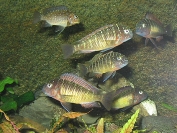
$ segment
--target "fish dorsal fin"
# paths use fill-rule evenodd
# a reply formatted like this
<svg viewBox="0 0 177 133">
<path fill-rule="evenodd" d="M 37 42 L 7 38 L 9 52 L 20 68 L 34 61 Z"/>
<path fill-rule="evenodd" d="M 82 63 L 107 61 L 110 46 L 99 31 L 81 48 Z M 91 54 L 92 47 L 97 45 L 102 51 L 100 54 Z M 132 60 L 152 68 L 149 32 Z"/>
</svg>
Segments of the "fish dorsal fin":
<svg viewBox="0 0 177 133">
<path fill-rule="evenodd" d="M 62 5 L 61 6 L 57 6 L 44 9 L 43 12 L 44 15 L 57 10 L 63 11 L 67 10 L 66 11 L 68 10 L 66 6 Z"/>
<path fill-rule="evenodd" d="M 101 91 L 99 89 L 90 83 L 86 81 L 86 80 L 82 78 L 77 76 L 77 75 L 70 73 L 64 73 L 66 74 L 62 74 L 60 77 L 60 79 L 70 81 L 68 82 L 72 82 L 79 85 L 79 86 L 83 86 L 82 87 L 95 93 L 96 94 L 97 94 Z"/>
<path fill-rule="evenodd" d="M 153 13 L 147 12 L 145 16 L 146 19 L 149 19 L 153 21 L 162 26 L 163 26 L 162 22 L 157 18 L 156 19 L 155 15 L 151 14 Z"/>
<path fill-rule="evenodd" d="M 103 54 L 103 52 L 102 54 L 101 52 L 97 54 L 89 61 L 87 62 L 94 62 L 100 58 Z"/>
</svg>

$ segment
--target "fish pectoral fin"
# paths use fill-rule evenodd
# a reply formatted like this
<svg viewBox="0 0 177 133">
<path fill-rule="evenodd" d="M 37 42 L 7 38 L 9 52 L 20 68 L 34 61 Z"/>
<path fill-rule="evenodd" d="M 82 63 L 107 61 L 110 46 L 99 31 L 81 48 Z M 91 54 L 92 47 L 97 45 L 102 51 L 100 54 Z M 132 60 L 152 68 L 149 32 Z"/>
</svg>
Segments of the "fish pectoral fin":
<svg viewBox="0 0 177 133">
<path fill-rule="evenodd" d="M 66 111 L 70 112 L 72 108 L 72 104 L 67 102 L 61 102 L 61 104 Z"/>
<path fill-rule="evenodd" d="M 59 35 L 65 28 L 65 27 L 58 25 L 57 25 L 55 29 L 55 32 L 59 32 Z"/>
<path fill-rule="evenodd" d="M 114 71 L 112 72 L 113 71 L 105 73 L 103 75 L 103 82 L 104 82 L 114 74 L 115 76 Z"/>
</svg>

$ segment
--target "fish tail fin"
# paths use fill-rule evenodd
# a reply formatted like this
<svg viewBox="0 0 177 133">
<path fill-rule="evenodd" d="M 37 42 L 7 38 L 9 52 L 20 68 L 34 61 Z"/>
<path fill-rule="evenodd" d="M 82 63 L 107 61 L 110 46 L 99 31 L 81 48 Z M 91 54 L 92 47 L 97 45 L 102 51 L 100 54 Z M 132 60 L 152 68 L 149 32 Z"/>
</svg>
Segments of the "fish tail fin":
<svg viewBox="0 0 177 133">
<path fill-rule="evenodd" d="M 101 101 L 101 102 L 103 105 L 108 111 L 111 110 L 112 105 L 112 101 L 114 96 L 115 91 L 111 91 L 111 92 L 106 93 L 103 97 Z"/>
<path fill-rule="evenodd" d="M 170 24 L 165 27 L 166 31 L 166 33 L 168 36 L 172 36 L 172 25 Z"/>
<path fill-rule="evenodd" d="M 81 76 L 85 76 L 87 73 L 87 68 L 84 64 L 80 64 L 79 62 L 78 67 L 78 68 L 80 72 Z"/>
<path fill-rule="evenodd" d="M 41 15 L 37 10 L 35 13 L 34 11 L 33 19 L 33 23 L 36 23 L 40 21 L 41 19 Z"/>
<path fill-rule="evenodd" d="M 65 59 L 72 55 L 74 52 L 74 46 L 73 45 L 65 44 L 61 46 L 64 56 Z"/>
</svg>

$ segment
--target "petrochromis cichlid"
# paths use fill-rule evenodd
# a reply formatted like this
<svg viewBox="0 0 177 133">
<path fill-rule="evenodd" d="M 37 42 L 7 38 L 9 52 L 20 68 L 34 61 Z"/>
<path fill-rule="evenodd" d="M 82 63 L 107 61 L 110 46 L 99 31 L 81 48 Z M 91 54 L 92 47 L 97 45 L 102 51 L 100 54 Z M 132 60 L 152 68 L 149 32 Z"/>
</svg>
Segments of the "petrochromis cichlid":
<svg viewBox="0 0 177 133">
<path fill-rule="evenodd" d="M 78 67 L 80 71 L 81 75 L 86 75 L 87 73 L 91 73 L 88 75 L 92 76 L 91 75 L 99 77 L 101 77 L 103 73 L 103 82 L 107 80 L 109 78 L 114 76 L 116 72 L 116 70 L 118 70 L 120 69 L 128 64 L 128 60 L 123 54 L 116 52 L 110 51 L 110 52 L 103 54 L 104 53 L 100 53 L 96 55 L 89 61 L 84 64 L 78 64 Z"/>
<path fill-rule="evenodd" d="M 137 88 L 133 88 L 130 86 L 127 86 L 123 87 L 119 89 L 117 89 L 115 93 L 114 98 L 112 105 L 112 110 L 115 110 L 123 108 L 126 109 L 124 108 L 128 108 L 141 102 L 147 98 L 147 93 L 142 90 Z"/>
<path fill-rule="evenodd" d="M 158 48 L 154 40 L 152 39 L 155 38 L 156 38 L 157 41 L 159 41 L 164 37 L 161 35 L 167 34 L 165 35 L 172 36 L 172 30 L 171 25 L 167 25 L 165 28 L 163 25 L 152 13 L 147 13 L 144 19 L 143 19 L 139 22 L 136 24 L 136 34 L 140 35 L 141 36 L 146 38 L 145 43 L 146 46 L 149 40 L 151 40 L 151 42 L 156 46 L 154 47 Z"/>
<path fill-rule="evenodd" d="M 71 107 L 70 103 L 80 104 L 84 107 L 99 107 L 98 101 L 99 102 L 108 110 L 112 109 L 111 108 L 111 106 L 113 95 L 116 92 L 114 91 L 106 93 L 100 90 L 96 87 L 90 84 L 90 83 L 78 76 L 70 73 L 64 73 L 66 74 L 62 74 L 59 79 L 56 79 L 45 85 L 42 90 L 46 95 L 55 99 L 61 102 L 62 106 L 68 111 L 72 110 L 71 109 Z"/>
<path fill-rule="evenodd" d="M 90 53 L 96 51 L 102 51 L 102 52 L 113 48 L 132 38 L 133 36 L 133 35 L 132 31 L 128 28 L 124 26 L 116 24 L 110 24 L 112 25 L 107 25 L 100 28 L 76 42 L 72 45 L 66 44 L 62 45 L 62 49 L 64 56 L 64 58 L 68 58 L 70 56 L 74 53 Z"/>
<path fill-rule="evenodd" d="M 34 14 L 34 18 L 33 22 L 36 23 L 42 20 L 46 22 L 45 23 L 44 27 L 50 27 L 54 25 L 57 26 L 55 30 L 55 32 L 59 32 L 59 33 L 63 31 L 65 28 L 65 27 L 74 25 L 79 23 L 80 22 L 78 16 L 77 16 L 71 12 L 70 12 L 66 6 L 57 6 L 55 7 L 51 7 L 44 10 L 43 11 L 40 15 L 40 13 L 36 11 Z"/>
</svg>

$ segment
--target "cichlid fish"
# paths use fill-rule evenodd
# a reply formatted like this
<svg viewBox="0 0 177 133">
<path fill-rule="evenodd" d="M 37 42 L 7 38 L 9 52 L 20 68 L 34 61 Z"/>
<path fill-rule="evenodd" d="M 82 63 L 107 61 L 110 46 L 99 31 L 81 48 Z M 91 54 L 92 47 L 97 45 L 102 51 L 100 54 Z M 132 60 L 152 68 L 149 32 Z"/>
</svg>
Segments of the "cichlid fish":
<svg viewBox="0 0 177 133">
<path fill-rule="evenodd" d="M 157 41 L 159 41 L 164 37 L 161 35 L 167 34 L 165 35 L 172 36 L 172 30 L 171 25 L 167 25 L 165 28 L 163 25 L 152 13 L 147 13 L 145 17 L 146 18 L 137 23 L 136 28 L 136 34 L 137 34 L 146 38 L 145 43 L 146 46 L 149 40 L 150 39 L 153 44 L 154 44 L 156 48 L 158 48 L 155 42 L 152 38 L 156 38 Z"/>
<path fill-rule="evenodd" d="M 98 29 L 80 40 L 76 42 L 75 41 L 75 45 L 70 45 L 66 44 L 62 45 L 63 55 L 64 53 L 64 58 L 68 58 L 70 56 L 74 53 L 90 53 L 96 51 L 105 51 L 111 49 L 115 47 L 132 38 L 133 37 L 133 33 L 132 32 L 129 28 L 116 24 L 110 24 L 112 25 L 107 25 Z"/>
<path fill-rule="evenodd" d="M 90 107 L 87 105 L 92 104 L 94 105 L 91 107 L 95 107 L 95 105 L 97 105 L 99 106 L 96 101 L 98 101 L 102 103 L 104 107 L 108 110 L 112 109 L 111 108 L 112 97 L 114 93 L 114 91 L 106 93 L 105 93 L 101 91 L 96 87 L 92 85 L 83 79 L 75 75 L 70 73 L 65 73 L 67 74 L 62 74 L 59 79 L 56 79 L 45 85 L 42 90 L 46 95 L 55 99 L 61 102 L 62 106 L 68 111 L 70 111 L 71 110 L 70 103 L 80 104 L 85 107 Z"/>
<path fill-rule="evenodd" d="M 125 56 L 120 53 L 112 51 L 105 54 L 102 53 L 98 54 L 92 58 L 92 60 L 88 62 L 84 65 L 85 64 L 78 64 L 78 67 L 80 70 L 81 75 L 86 75 L 87 73 L 91 73 L 92 75 L 96 75 L 97 77 L 101 77 L 103 73 L 103 82 L 107 80 L 109 78 L 114 76 L 116 72 L 116 70 L 118 70 L 127 65 L 128 64 L 128 60 Z"/>
<path fill-rule="evenodd" d="M 143 91 L 137 88 L 133 88 L 129 86 L 127 86 L 116 90 L 113 100 L 112 107 L 113 111 L 114 110 L 122 108 L 128 108 L 139 103 L 147 98 L 147 94 Z"/>
<path fill-rule="evenodd" d="M 58 6 L 54 7 L 51 7 L 44 10 L 43 11 L 41 15 L 40 13 L 36 11 L 34 14 L 34 23 L 36 23 L 42 20 L 46 21 L 45 22 L 45 27 L 50 27 L 54 25 L 58 26 L 57 27 L 55 30 L 55 32 L 61 32 L 63 31 L 65 27 L 74 25 L 79 23 L 79 18 L 68 10 L 66 6 Z"/>
</svg>

